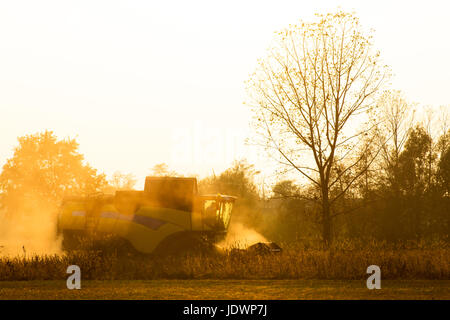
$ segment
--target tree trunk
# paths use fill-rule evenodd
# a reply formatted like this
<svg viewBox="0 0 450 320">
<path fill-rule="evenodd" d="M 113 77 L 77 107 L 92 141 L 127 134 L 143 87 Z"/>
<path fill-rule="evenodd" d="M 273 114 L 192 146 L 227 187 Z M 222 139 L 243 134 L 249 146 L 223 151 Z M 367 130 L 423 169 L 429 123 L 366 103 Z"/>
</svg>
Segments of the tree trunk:
<svg viewBox="0 0 450 320">
<path fill-rule="evenodd" d="M 322 193 L 322 222 L 323 226 L 322 235 L 323 240 L 326 246 L 330 245 L 332 240 L 331 231 L 331 225 L 330 206 L 328 194 L 328 190 L 325 189 L 327 188 L 323 188 Z"/>
</svg>

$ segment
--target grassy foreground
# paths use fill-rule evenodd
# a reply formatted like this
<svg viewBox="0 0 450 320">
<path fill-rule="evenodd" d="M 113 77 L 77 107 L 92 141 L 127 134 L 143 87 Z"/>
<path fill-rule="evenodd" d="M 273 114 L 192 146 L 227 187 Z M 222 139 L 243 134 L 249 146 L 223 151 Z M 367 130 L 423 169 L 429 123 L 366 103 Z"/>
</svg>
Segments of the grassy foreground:
<svg viewBox="0 0 450 320">
<path fill-rule="evenodd" d="M 330 280 L 248 280 L 244 281 L 232 280 L 157 280 L 141 281 L 137 280 L 109 281 L 82 280 L 82 288 L 78 290 L 67 290 L 65 281 L 49 280 L 51 281 L 8 281 L 0 282 L 0 299 L 169 299 L 290 299 L 430 299 L 450 299 L 450 280 L 382 280 L 382 290 L 368 290 L 364 281 L 352 280 L 348 281 Z"/>
<path fill-rule="evenodd" d="M 382 280 L 450 280 L 450 248 L 447 243 L 429 244 L 425 246 L 420 243 L 393 245 L 381 243 L 372 243 L 362 246 L 351 243 L 340 243 L 339 247 L 326 248 L 299 246 L 283 246 L 284 250 L 281 254 L 234 253 L 229 250 L 220 254 L 200 254 L 160 257 L 134 255 L 129 256 L 115 252 L 82 252 L 59 255 L 0 257 L 0 281 L 63 280 L 67 278 L 66 268 L 70 265 L 78 265 L 82 273 L 82 279 L 89 280 L 256 280 L 363 280 L 367 279 L 366 268 L 371 265 L 378 265 L 382 272 Z"/>
</svg>

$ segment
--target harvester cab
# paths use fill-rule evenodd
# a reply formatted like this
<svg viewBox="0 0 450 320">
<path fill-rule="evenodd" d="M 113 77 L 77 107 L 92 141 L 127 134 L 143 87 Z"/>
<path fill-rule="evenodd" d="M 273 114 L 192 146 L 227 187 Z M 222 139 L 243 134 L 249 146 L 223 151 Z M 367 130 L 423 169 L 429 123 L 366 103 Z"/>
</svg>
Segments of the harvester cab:
<svg viewBox="0 0 450 320">
<path fill-rule="evenodd" d="M 219 241 L 225 236 L 230 222 L 232 209 L 236 198 L 232 196 L 220 195 L 198 195 L 197 178 L 161 177 L 147 177 L 143 191 L 116 191 L 114 195 L 92 195 L 85 197 L 68 198 L 63 201 L 58 219 L 58 229 L 64 236 L 63 244 L 66 249 L 76 249 L 84 238 L 93 240 L 107 236 L 118 237 L 125 240 L 141 253 L 152 253 L 160 247 L 183 247 L 187 244 L 202 240 L 211 243 Z"/>
</svg>

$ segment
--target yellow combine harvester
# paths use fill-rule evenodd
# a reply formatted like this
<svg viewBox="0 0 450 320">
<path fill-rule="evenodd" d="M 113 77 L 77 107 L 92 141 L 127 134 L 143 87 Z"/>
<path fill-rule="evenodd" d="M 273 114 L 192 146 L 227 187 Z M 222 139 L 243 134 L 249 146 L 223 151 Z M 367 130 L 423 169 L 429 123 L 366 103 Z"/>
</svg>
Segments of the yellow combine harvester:
<svg viewBox="0 0 450 320">
<path fill-rule="evenodd" d="M 58 218 L 58 230 L 64 236 L 63 244 L 66 249 L 77 249 L 83 239 L 101 239 L 107 236 L 118 237 L 125 240 L 141 253 L 152 253 L 156 251 L 179 250 L 186 249 L 200 243 L 213 243 L 223 239 L 227 231 L 231 216 L 232 208 L 236 198 L 232 196 L 218 195 L 198 195 L 197 178 L 159 177 L 146 177 L 144 191 L 118 191 L 113 195 L 93 195 L 85 197 L 78 197 L 66 198 L 63 202 Z"/>
</svg>

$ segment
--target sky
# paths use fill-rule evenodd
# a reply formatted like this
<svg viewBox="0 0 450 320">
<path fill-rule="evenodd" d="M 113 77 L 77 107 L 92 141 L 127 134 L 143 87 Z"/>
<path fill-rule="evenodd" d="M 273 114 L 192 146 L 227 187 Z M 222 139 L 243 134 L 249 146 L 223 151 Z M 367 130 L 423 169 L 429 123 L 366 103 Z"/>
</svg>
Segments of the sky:
<svg viewBox="0 0 450 320">
<path fill-rule="evenodd" d="M 323 0 L 307 1 L 140 1 L 136 0 L 120 1 L 79 0 L 75 1 L 16 1 L 0 1 L 0 166 L 12 155 L 19 136 L 51 129 L 60 138 L 76 138 L 86 159 L 92 166 L 109 175 L 117 170 L 136 175 L 139 185 L 155 164 L 165 162 L 172 169 L 184 174 L 197 174 L 201 177 L 220 172 L 229 167 L 234 159 L 246 158 L 268 177 L 274 171 L 263 150 L 245 144 L 245 139 L 253 133 L 249 124 L 252 112 L 242 103 L 246 100 L 245 82 L 272 41 L 274 32 L 303 19 L 308 20 L 317 12 L 332 11 L 339 7 L 356 13 L 365 27 L 375 29 L 375 47 L 380 50 L 383 61 L 391 67 L 394 74 L 390 87 L 404 91 L 407 98 L 423 106 L 450 106 L 450 43 L 448 35 L 450 25 L 448 1 L 327 1 Z"/>
</svg>

